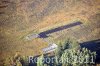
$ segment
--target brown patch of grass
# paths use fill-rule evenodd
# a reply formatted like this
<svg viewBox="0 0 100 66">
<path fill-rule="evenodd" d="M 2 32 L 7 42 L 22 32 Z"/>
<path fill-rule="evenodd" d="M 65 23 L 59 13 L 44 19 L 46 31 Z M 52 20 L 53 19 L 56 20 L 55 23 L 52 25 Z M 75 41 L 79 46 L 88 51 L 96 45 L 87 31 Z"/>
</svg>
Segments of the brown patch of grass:
<svg viewBox="0 0 100 66">
<path fill-rule="evenodd" d="M 100 13 L 99 8 L 100 10 L 100 0 L 88 1 L 83 0 L 81 1 L 74 2 L 74 0 L 71 2 L 68 0 L 70 2 L 64 2 L 64 4 L 63 8 L 59 8 L 59 3 L 53 3 L 54 5 L 58 5 L 57 8 L 53 8 L 52 6 L 52 2 L 48 0 L 39 1 L 35 1 L 31 0 L 23 2 L 23 1 L 18 0 L 14 1 L 10 0 L 11 3 L 8 4 L 6 1 L 6 3 L 2 3 L 0 6 L 6 5 L 7 3 L 8 7 L 5 8 L 1 7 L 0 9 L 0 13 L 4 12 L 4 14 L 0 14 L 0 57 L 4 58 L 10 55 L 10 56 L 14 54 L 15 54 L 16 51 L 20 51 L 22 55 L 34 55 L 41 54 L 41 49 L 47 46 L 47 43 L 43 41 L 44 40 L 37 38 L 39 39 L 34 39 L 31 41 L 25 41 L 20 37 L 22 37 L 30 33 L 32 33 L 35 31 L 40 32 L 48 30 L 60 26 L 71 23 L 74 21 L 75 21 L 79 20 L 83 22 L 86 28 L 74 27 L 72 30 L 75 32 L 80 32 L 77 35 L 78 40 L 86 41 L 87 39 L 90 40 L 97 38 L 99 38 L 99 32 L 98 32 L 100 29 L 96 27 L 98 25 L 99 21 L 99 20 L 97 21 L 96 17 L 92 17 L 95 15 L 99 13 Z M 68 36 L 75 37 L 75 36 L 72 31 L 68 31 L 64 30 L 65 31 L 58 32 L 58 35 L 57 33 L 53 33 L 51 39 L 55 41 L 55 40 L 57 41 L 61 39 L 65 39 L 67 35 Z M 92 33 L 86 31 L 89 30 L 90 32 L 90 28 L 93 28 Z M 96 25 L 93 27 L 95 21 Z M 85 33 L 85 35 L 84 35 L 80 33 Z M 87 27 L 88 26 L 90 27 Z"/>
</svg>

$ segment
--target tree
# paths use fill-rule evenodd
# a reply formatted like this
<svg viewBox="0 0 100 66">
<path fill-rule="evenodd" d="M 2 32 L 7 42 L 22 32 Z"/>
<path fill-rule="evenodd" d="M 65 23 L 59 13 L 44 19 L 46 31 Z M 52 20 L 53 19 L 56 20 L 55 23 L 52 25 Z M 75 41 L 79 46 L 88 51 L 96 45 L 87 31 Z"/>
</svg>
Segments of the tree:
<svg viewBox="0 0 100 66">
<path fill-rule="evenodd" d="M 91 51 L 86 48 L 82 48 L 82 49 L 78 51 L 73 49 L 66 49 L 64 53 L 63 53 L 61 57 L 62 63 L 63 66 L 84 66 L 82 65 L 87 66 L 91 65 L 89 64 L 94 64 L 90 62 L 94 62 L 90 60 L 92 60 L 92 56 L 94 60 L 96 59 L 95 55 L 96 57 L 96 53 L 94 52 L 89 52 Z"/>
<path fill-rule="evenodd" d="M 60 65 L 59 61 L 61 56 L 62 56 L 63 51 L 62 44 L 63 43 L 59 42 L 58 46 L 55 51 L 55 55 L 56 59 L 55 61 L 57 65 Z"/>
<path fill-rule="evenodd" d="M 74 39 L 68 38 L 69 39 L 62 41 L 64 42 L 61 42 L 63 50 L 74 48 L 72 49 L 80 49 L 80 46 L 78 42 Z"/>
<path fill-rule="evenodd" d="M 79 43 L 76 41 L 72 39 L 68 39 L 63 42 L 59 42 L 58 46 L 55 52 L 55 56 L 58 58 L 56 60 L 61 62 L 62 63 L 57 62 L 59 63 L 56 62 L 56 65 L 59 66 L 59 65 L 62 66 L 84 66 L 82 65 L 86 66 L 90 66 L 88 65 L 93 64 L 93 63 L 91 63 L 91 59 L 93 59 L 92 62 L 97 58 L 96 57 L 96 53 L 94 52 L 92 52 L 86 48 L 81 48 Z"/>
<path fill-rule="evenodd" d="M 71 48 L 74 49 L 78 50 L 79 48 L 80 50 L 80 46 L 79 43 L 75 40 L 70 40 L 71 44 Z"/>
<path fill-rule="evenodd" d="M 40 55 L 42 56 L 38 57 L 37 62 L 37 66 L 44 66 L 44 55 Z"/>
<path fill-rule="evenodd" d="M 27 58 L 27 56 L 22 56 L 20 62 L 21 62 L 23 66 L 29 66 L 28 56 Z"/>
<path fill-rule="evenodd" d="M 70 39 L 66 39 L 68 40 L 64 40 L 62 43 L 62 46 L 63 50 L 69 49 L 70 47 Z"/>
<path fill-rule="evenodd" d="M 58 46 L 55 51 L 55 57 L 56 55 L 59 59 L 60 58 L 63 52 L 62 49 L 62 45 L 60 41 L 58 45 Z"/>
</svg>

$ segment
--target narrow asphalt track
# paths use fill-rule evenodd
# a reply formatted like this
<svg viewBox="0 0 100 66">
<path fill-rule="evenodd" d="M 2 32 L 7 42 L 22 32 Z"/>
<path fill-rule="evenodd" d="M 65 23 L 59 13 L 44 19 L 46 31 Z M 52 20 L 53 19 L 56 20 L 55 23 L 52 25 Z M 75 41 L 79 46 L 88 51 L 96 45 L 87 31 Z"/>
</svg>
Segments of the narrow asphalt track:
<svg viewBox="0 0 100 66">
<path fill-rule="evenodd" d="M 67 25 L 62 26 L 49 30 L 42 32 L 38 34 L 39 36 L 39 38 L 47 38 L 48 37 L 47 34 L 49 34 L 59 31 L 69 28 L 83 24 L 82 22 L 74 22 L 76 23 L 72 23 Z"/>
</svg>

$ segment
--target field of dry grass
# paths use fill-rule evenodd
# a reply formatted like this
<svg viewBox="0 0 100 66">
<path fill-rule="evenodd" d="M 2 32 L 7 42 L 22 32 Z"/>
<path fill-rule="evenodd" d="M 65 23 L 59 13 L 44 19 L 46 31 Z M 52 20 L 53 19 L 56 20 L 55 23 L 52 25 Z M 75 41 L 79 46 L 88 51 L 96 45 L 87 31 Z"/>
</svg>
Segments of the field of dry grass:
<svg viewBox="0 0 100 66">
<path fill-rule="evenodd" d="M 14 54 L 18 51 L 23 55 L 36 55 L 41 53 L 41 49 L 47 46 L 47 42 L 44 42 L 43 39 L 37 38 L 30 41 L 26 41 L 21 37 L 23 37 L 30 33 L 37 31 L 37 32 L 41 32 L 64 25 L 71 23 L 72 23 L 75 21 L 80 21 L 82 22 L 84 26 L 83 27 L 77 26 L 70 29 L 68 29 L 54 33 L 50 34 L 50 37 L 46 38 L 46 39 L 54 41 L 58 41 L 59 40 L 64 39 L 67 37 L 73 37 L 77 39 L 77 40 L 81 42 L 90 40 L 99 39 L 100 39 L 100 0 L 0 0 L 0 57 L 4 59 L 9 56 L 15 55 Z"/>
</svg>

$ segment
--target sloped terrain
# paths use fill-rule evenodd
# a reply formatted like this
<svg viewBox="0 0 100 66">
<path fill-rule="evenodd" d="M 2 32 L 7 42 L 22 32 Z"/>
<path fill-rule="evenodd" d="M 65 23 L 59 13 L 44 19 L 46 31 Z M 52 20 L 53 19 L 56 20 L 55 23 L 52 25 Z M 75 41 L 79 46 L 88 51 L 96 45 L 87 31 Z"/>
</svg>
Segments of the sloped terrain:
<svg viewBox="0 0 100 66">
<path fill-rule="evenodd" d="M 65 25 L 79 21 L 83 23 L 81 26 L 78 26 L 63 30 L 53 33 L 52 32 L 48 38 L 44 38 L 50 41 L 56 41 L 67 38 L 68 37 L 72 37 L 76 38 L 79 42 L 84 42 L 93 40 L 100 39 L 100 0 L 0 0 L 0 57 L 4 58 L 10 55 L 12 55 L 16 53 L 16 51 L 22 52 L 20 53 L 23 55 L 36 55 L 41 53 L 41 48 L 43 48 L 47 46 L 47 42 L 45 42 L 42 38 L 38 38 L 34 39 L 31 41 L 26 41 L 22 38 L 25 36 L 30 33 L 34 32 L 35 31 L 42 32 L 51 29 L 56 28 L 60 26 Z"/>
</svg>

